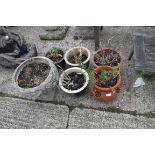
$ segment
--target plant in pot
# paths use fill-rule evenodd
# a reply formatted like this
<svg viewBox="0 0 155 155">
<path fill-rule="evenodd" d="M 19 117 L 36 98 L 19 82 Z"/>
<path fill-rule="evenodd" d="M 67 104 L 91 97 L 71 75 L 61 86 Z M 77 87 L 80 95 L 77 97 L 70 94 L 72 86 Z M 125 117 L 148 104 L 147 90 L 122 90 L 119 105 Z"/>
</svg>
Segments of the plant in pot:
<svg viewBox="0 0 155 155">
<path fill-rule="evenodd" d="M 67 65 L 68 64 L 70 66 L 75 67 L 79 67 L 81 62 L 83 62 L 85 64 L 89 65 L 89 61 L 91 56 L 90 52 L 87 48 L 83 47 L 76 47 L 72 48 L 67 51 L 66 52 L 64 56 L 64 59 Z"/>
<path fill-rule="evenodd" d="M 103 66 L 108 66 L 120 68 L 121 64 L 122 66 L 123 60 L 123 59 L 121 55 L 120 56 L 120 51 L 116 48 L 111 48 L 111 42 L 110 42 L 114 37 L 114 36 L 108 40 L 108 48 L 103 48 L 96 51 L 92 56 L 92 57 L 91 61 L 94 67 Z"/>
<path fill-rule="evenodd" d="M 59 70 L 59 66 L 64 69 L 65 69 L 66 64 L 64 60 L 64 50 L 60 48 L 53 47 L 53 48 L 46 53 L 46 57 L 47 57 L 52 60 Z"/>
<path fill-rule="evenodd" d="M 96 99 L 103 101 L 110 101 L 116 98 L 116 97 L 120 90 L 121 84 L 121 77 L 119 73 L 119 69 L 117 67 L 103 66 L 99 66 L 93 70 L 93 77 L 95 82 L 96 83 L 92 85 L 91 90 L 92 94 L 96 97 Z"/>
<path fill-rule="evenodd" d="M 54 64 L 51 60 L 45 57 L 41 57 L 37 56 L 39 57 L 34 57 L 27 60 L 20 64 L 16 69 L 13 75 L 13 82 L 18 95 L 24 98 L 33 99 L 37 99 L 43 92 L 44 91 L 49 88 L 54 88 L 57 84 L 59 75 L 57 69 Z"/>
<path fill-rule="evenodd" d="M 83 64 L 81 64 L 81 68 L 85 70 L 88 73 L 89 77 L 89 86 L 91 90 L 92 93 L 96 98 L 97 99 L 101 101 L 110 101 L 114 99 L 116 97 L 120 90 L 121 82 L 121 78 L 119 68 L 115 67 L 105 66 L 99 66 L 92 71 L 90 68 Z"/>
<path fill-rule="evenodd" d="M 62 72 L 62 74 L 60 76 L 59 81 L 59 85 L 62 90 L 67 93 L 72 94 L 80 95 L 81 94 L 85 91 L 88 84 L 89 78 L 88 74 L 87 73 L 84 69 L 82 69 L 79 67 L 74 67 L 70 68 Z"/>
</svg>

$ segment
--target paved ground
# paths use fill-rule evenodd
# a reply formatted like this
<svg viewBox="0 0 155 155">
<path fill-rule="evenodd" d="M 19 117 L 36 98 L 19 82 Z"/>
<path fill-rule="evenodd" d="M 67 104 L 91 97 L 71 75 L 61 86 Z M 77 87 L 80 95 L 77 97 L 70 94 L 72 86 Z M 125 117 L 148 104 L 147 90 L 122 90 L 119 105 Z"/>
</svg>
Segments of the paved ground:
<svg viewBox="0 0 155 155">
<path fill-rule="evenodd" d="M 116 34 L 120 34 L 113 40 L 112 45 L 119 48 L 125 59 L 121 72 L 123 80 L 122 88 L 120 93 L 116 100 L 109 103 L 100 102 L 95 100 L 88 90 L 82 96 L 78 97 L 66 94 L 57 87 L 55 90 L 50 90 L 38 98 L 38 101 L 29 101 L 25 99 L 14 98 L 19 95 L 12 84 L 11 80 L 14 70 L 5 68 L 0 66 L 0 91 L 1 95 L 0 102 L 0 110 L 3 112 L 0 115 L 0 128 L 155 128 L 155 118 L 147 118 L 150 117 L 154 117 L 155 107 L 155 76 L 144 77 L 146 85 L 145 86 L 133 89 L 133 84 L 137 77 L 138 76 L 134 70 L 133 60 L 129 62 L 127 61 L 127 57 L 132 46 L 132 33 L 135 31 L 155 31 L 155 27 L 104 27 L 101 36 L 100 46 L 105 47 L 108 39 Z M 46 52 L 53 46 L 58 46 L 67 49 L 79 45 L 79 41 L 74 41 L 73 39 L 74 27 L 70 27 L 66 37 L 63 41 L 42 41 L 39 39 L 39 35 L 44 33 L 43 27 L 11 27 L 10 30 L 24 35 L 27 41 L 30 42 L 35 43 L 37 47 L 39 55 L 44 56 Z M 93 40 L 84 40 L 81 45 L 87 47 L 92 52 L 94 52 L 94 44 Z M 22 115 L 21 111 L 25 109 L 25 115 Z M 50 94 L 54 91 L 54 96 Z"/>
<path fill-rule="evenodd" d="M 67 124 L 69 109 L 67 106 L 59 105 L 55 105 L 48 103 L 44 103 L 29 101 L 27 101 L 19 99 L 10 98 L 6 97 L 7 98 L 1 97 L 0 98 L 0 127 L 3 128 L 66 128 Z"/>
</svg>

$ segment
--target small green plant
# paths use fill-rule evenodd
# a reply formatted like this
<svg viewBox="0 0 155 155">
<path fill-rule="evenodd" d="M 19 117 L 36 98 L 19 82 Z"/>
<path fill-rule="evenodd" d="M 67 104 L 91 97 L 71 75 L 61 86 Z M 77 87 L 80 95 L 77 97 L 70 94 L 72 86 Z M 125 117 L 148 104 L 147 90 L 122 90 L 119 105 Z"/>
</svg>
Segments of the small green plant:
<svg viewBox="0 0 155 155">
<path fill-rule="evenodd" d="M 88 73 L 89 79 L 89 85 L 90 87 L 96 83 L 96 80 L 93 75 L 92 69 L 82 62 L 80 64 L 81 69 L 83 69 Z"/>
<path fill-rule="evenodd" d="M 104 69 L 101 70 L 99 77 L 99 81 L 102 85 L 103 84 L 107 81 L 108 81 L 112 78 L 113 79 L 117 77 L 119 73 L 119 71 L 117 67 L 112 67 L 112 70 L 108 71 L 107 71 Z"/>
<path fill-rule="evenodd" d="M 51 48 L 53 49 L 48 53 L 48 58 L 55 60 L 56 60 L 62 57 L 62 54 L 59 48 L 53 47 L 55 48 Z"/>
<path fill-rule="evenodd" d="M 87 65 L 83 63 L 80 63 L 80 67 L 85 70 L 88 74 L 89 78 L 89 85 L 90 87 L 94 85 L 95 84 L 101 85 L 106 83 L 106 82 L 111 80 L 112 79 L 116 78 L 117 77 L 119 73 L 119 69 L 116 67 L 112 67 L 112 70 L 108 71 L 105 70 L 103 66 L 103 68 L 99 74 L 94 75 L 91 68 L 89 67 L 87 67 Z"/>
<path fill-rule="evenodd" d="M 103 82 L 104 80 L 105 82 L 106 78 L 107 71 L 103 69 L 100 74 L 100 78 Z"/>
</svg>

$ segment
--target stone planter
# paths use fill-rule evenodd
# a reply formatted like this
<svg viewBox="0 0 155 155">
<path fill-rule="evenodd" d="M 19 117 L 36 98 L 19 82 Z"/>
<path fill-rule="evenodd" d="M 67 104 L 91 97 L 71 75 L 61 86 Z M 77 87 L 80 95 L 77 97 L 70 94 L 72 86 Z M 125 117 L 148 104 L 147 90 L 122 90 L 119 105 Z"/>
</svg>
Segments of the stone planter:
<svg viewBox="0 0 155 155">
<path fill-rule="evenodd" d="M 59 76 L 57 69 L 53 62 L 49 59 L 45 57 L 41 57 L 37 56 L 39 57 L 34 57 L 27 60 L 20 64 L 16 69 L 13 75 L 12 80 L 15 87 L 15 90 L 18 96 L 23 98 L 32 99 L 34 100 L 38 98 L 46 89 L 53 88 L 57 85 Z M 19 87 L 18 82 L 18 78 L 20 74 L 20 73 L 23 69 L 23 68 L 29 64 L 33 63 L 31 62 L 35 63 L 34 62 L 44 63 L 50 66 L 50 70 L 48 75 L 46 79 L 39 85 L 35 87 L 31 88 L 23 88 Z"/>
<path fill-rule="evenodd" d="M 80 92 L 83 92 L 86 88 L 88 84 L 89 80 L 89 77 L 86 71 L 85 70 L 78 67 L 73 67 L 71 68 L 70 68 L 66 70 L 60 75 L 59 82 L 59 86 L 61 89 L 62 90 L 67 93 L 72 94 L 77 94 L 75 95 L 80 94 L 82 93 Z M 86 81 L 85 81 L 84 85 L 80 88 L 76 90 L 70 90 L 66 89 L 63 85 L 63 81 L 66 74 L 67 75 L 71 73 L 74 73 L 72 72 L 81 73 L 84 75 Z"/>
<path fill-rule="evenodd" d="M 67 51 L 66 52 L 64 56 L 64 59 L 67 65 L 68 64 L 70 66 L 75 67 L 79 67 L 80 65 L 80 63 L 73 63 L 69 61 L 69 57 L 72 56 L 73 56 L 79 53 L 81 49 L 81 53 L 86 55 L 86 57 L 87 57 L 85 61 L 83 61 L 83 63 L 89 65 L 89 62 L 91 55 L 90 51 L 86 48 L 84 47 L 75 47 L 73 48 L 72 48 Z"/>
</svg>

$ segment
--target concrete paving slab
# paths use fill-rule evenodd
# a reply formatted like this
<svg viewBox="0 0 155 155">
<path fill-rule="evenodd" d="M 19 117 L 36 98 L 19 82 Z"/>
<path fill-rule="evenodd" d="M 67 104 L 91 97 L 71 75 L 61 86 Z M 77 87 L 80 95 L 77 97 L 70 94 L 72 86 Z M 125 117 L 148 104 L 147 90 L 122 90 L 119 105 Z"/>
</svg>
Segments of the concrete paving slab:
<svg viewBox="0 0 155 155">
<path fill-rule="evenodd" d="M 143 128 L 150 129 L 148 128 L 154 129 L 155 127 L 155 118 L 138 117 L 137 115 L 137 117 L 127 114 L 121 114 L 106 112 L 96 110 L 88 109 L 82 109 L 76 108 L 70 113 L 69 120 L 69 124 L 68 128 L 72 128 L 90 129 L 129 129 L 145 129 Z"/>
<path fill-rule="evenodd" d="M 14 128 L 21 129 L 25 129 L 38 128 L 36 129 L 43 128 L 43 129 L 50 128 L 66 128 L 68 118 L 69 110 L 67 106 L 60 105 L 56 105 L 49 103 L 41 103 L 32 101 L 28 101 L 24 100 L 11 98 L 5 97 L 0 97 L 0 128 L 8 129 L 6 128 L 12 129 L 16 129 Z"/>
</svg>

